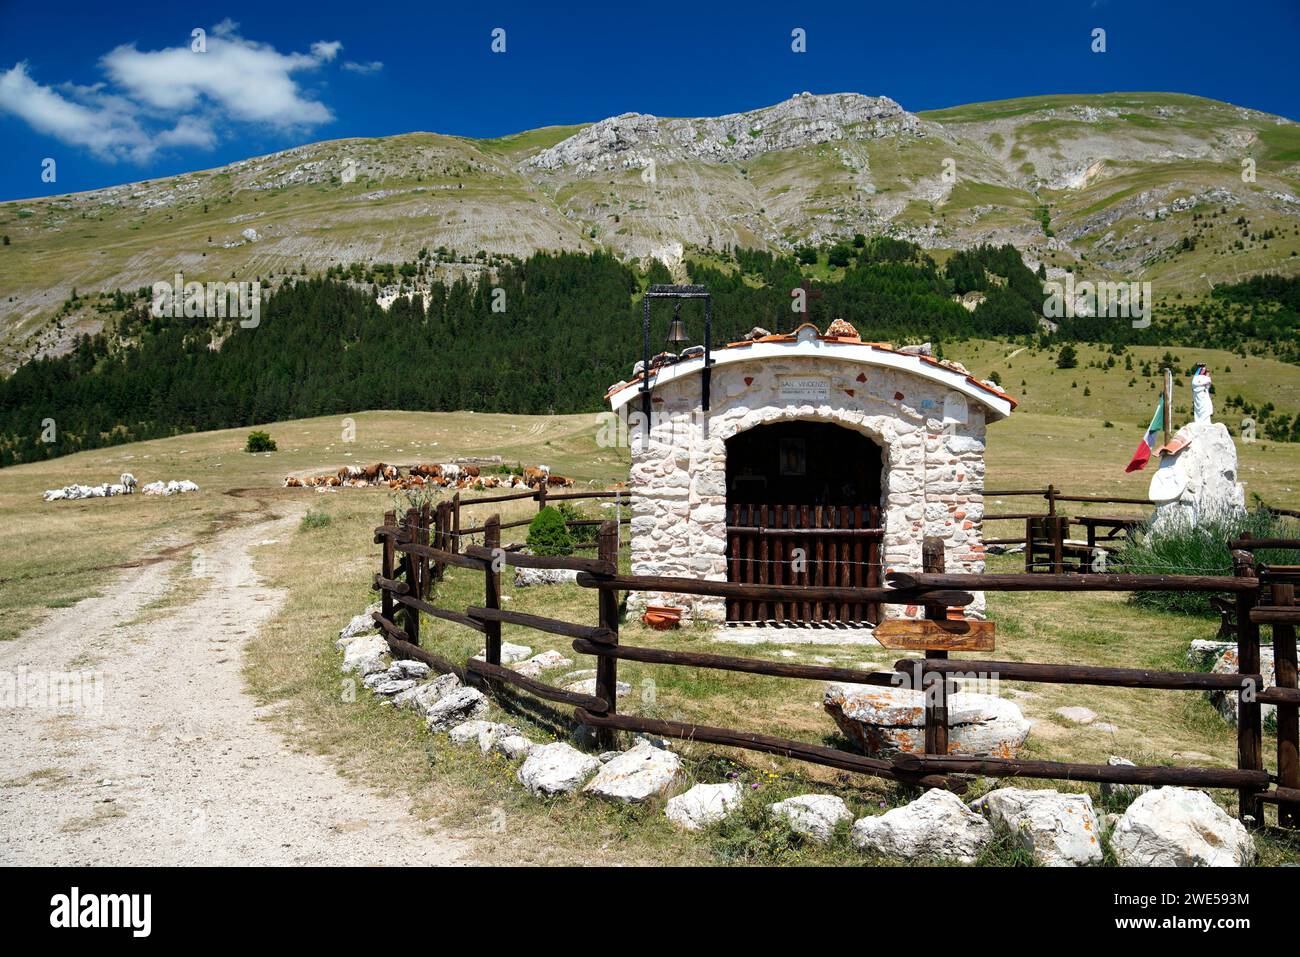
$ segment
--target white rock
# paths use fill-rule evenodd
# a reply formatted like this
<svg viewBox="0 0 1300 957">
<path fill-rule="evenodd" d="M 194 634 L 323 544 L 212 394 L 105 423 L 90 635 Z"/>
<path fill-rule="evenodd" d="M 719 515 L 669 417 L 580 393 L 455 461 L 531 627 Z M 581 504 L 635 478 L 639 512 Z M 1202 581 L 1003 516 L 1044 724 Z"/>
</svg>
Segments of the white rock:
<svg viewBox="0 0 1300 957">
<path fill-rule="evenodd" d="M 1204 791 L 1168 786 L 1152 790 L 1138 797 L 1115 825 L 1109 841 L 1121 866 L 1213 866 L 1220 867 L 1247 866 L 1255 860 L 1254 841 L 1241 822 L 1227 815 Z"/>
<path fill-rule="evenodd" d="M 992 822 L 1008 831 L 1013 842 L 1031 853 L 1037 864 L 1045 866 L 1070 866 L 1090 864 L 1101 861 L 1100 827 L 1089 796 L 1085 794 L 1015 788 L 1001 788 L 986 795 L 983 804 Z"/>
<path fill-rule="evenodd" d="M 480 718 L 487 713 L 489 705 L 487 698 L 477 689 L 469 687 L 461 687 L 439 699 L 427 711 L 427 725 L 430 731 L 438 732 L 448 730 L 467 721 Z"/>
<path fill-rule="evenodd" d="M 1095 712 L 1088 708 L 1081 706 L 1069 706 L 1055 709 L 1056 714 L 1072 722 L 1079 724 L 1089 724 L 1096 720 L 1097 716 Z"/>
<path fill-rule="evenodd" d="M 394 696 L 401 692 L 413 689 L 417 683 L 412 679 L 393 679 L 387 671 L 377 675 L 383 679 L 370 685 L 369 679 L 376 675 L 368 676 L 367 683 L 373 693 L 384 696 Z"/>
<path fill-rule="evenodd" d="M 427 678 L 430 673 L 430 667 L 426 663 L 410 659 L 400 659 L 394 661 L 390 667 L 389 671 L 395 677 L 421 680 Z"/>
<path fill-rule="evenodd" d="M 517 778 L 533 796 L 548 796 L 576 791 L 601 765 L 598 759 L 582 752 L 563 742 L 556 742 L 534 748 L 517 773 Z"/>
<path fill-rule="evenodd" d="M 680 769 L 680 760 L 675 753 L 657 748 L 643 742 L 603 764 L 597 774 L 584 788 L 586 792 L 610 800 L 626 803 L 639 803 L 661 794 L 673 783 Z"/>
<path fill-rule="evenodd" d="M 882 815 L 861 818 L 852 826 L 851 839 L 860 850 L 879 855 L 906 859 L 925 858 L 951 860 L 972 864 L 993 836 L 992 826 L 981 816 L 973 812 L 953 793 L 940 789 L 932 789 L 908 805 L 890 810 Z"/>
<path fill-rule="evenodd" d="M 1114 799 L 1121 800 L 1129 800 L 1152 789 L 1149 785 L 1101 782 L 1099 786 L 1102 798 L 1106 800 Z M 1135 766 L 1134 762 L 1123 757 L 1112 755 L 1107 758 L 1107 764 L 1112 767 L 1121 766 L 1131 767 Z"/>
<path fill-rule="evenodd" d="M 342 668 L 343 673 L 355 673 L 363 677 L 373 673 L 386 670 L 389 664 L 387 640 L 378 635 L 357 637 L 345 646 Z"/>
<path fill-rule="evenodd" d="M 526 757 L 538 746 L 522 734 L 507 734 L 496 738 L 492 745 L 492 750 L 503 755 L 510 760 L 518 760 Z"/>
<path fill-rule="evenodd" d="M 796 833 L 820 843 L 825 843 L 830 840 L 838 824 L 852 818 L 851 812 L 841 799 L 833 795 L 807 794 L 790 798 L 770 805 L 769 809 L 773 815 L 787 823 Z"/>
<path fill-rule="evenodd" d="M 697 830 L 722 820 L 742 804 L 744 791 L 738 781 L 719 784 L 698 784 L 682 794 L 671 798 L 667 803 L 665 814 L 673 823 L 688 830 Z"/>
<path fill-rule="evenodd" d="M 514 582 L 516 587 L 528 587 L 576 582 L 577 571 L 569 569 L 548 569 L 515 567 Z"/>
<path fill-rule="evenodd" d="M 401 707 L 411 708 L 424 715 L 428 714 L 429 710 L 436 702 L 461 686 L 459 679 L 454 674 L 440 675 L 431 681 L 399 694 L 393 699 L 395 704 Z"/>
<path fill-rule="evenodd" d="M 360 635 L 377 631 L 377 626 L 368 612 L 354 616 L 339 633 L 340 642 Z M 342 647 L 336 643 L 336 647 Z"/>
<path fill-rule="evenodd" d="M 1237 720 L 1238 695 L 1236 691 L 1226 691 L 1218 690 L 1205 693 L 1211 702 L 1229 723 L 1235 725 Z M 1215 674 L 1239 674 L 1238 654 L 1235 644 L 1221 652 L 1211 670 Z M 1275 669 L 1274 652 L 1272 646 L 1263 646 L 1260 650 L 1260 673 L 1263 679 L 1263 688 L 1272 688 L 1275 684 Z M 1271 704 L 1262 704 L 1260 708 L 1262 720 L 1266 721 L 1276 713 L 1276 706 Z"/>
<path fill-rule="evenodd" d="M 544 671 L 573 665 L 573 661 L 563 656 L 560 652 L 553 650 L 548 650 L 516 665 L 513 669 L 528 677 L 538 678 Z"/>
<path fill-rule="evenodd" d="M 596 696 L 596 678 L 591 678 L 578 681 L 564 686 L 565 690 L 572 692 Z M 630 685 L 622 681 L 616 681 L 616 697 L 623 697 L 630 693 Z"/>
<path fill-rule="evenodd" d="M 839 683 L 827 684 L 823 704 L 841 730 L 864 753 L 871 756 L 887 756 L 900 752 L 921 753 L 924 749 L 924 713 L 923 692 L 911 689 Z M 973 756 L 1013 757 L 1028 735 L 1031 726 L 1013 701 L 985 694 L 961 692 L 949 696 L 949 753 Z"/>
<path fill-rule="evenodd" d="M 473 742 L 478 742 L 483 734 L 494 730 L 499 725 L 495 722 L 479 719 L 466 721 L 451 729 L 448 733 L 451 742 L 458 745 L 463 745 Z"/>
<path fill-rule="evenodd" d="M 502 641 L 500 660 L 503 665 L 509 665 L 523 661 L 531 656 L 533 652 L 531 647 Z M 478 660 L 486 660 L 486 648 L 473 657 Z"/>
</svg>

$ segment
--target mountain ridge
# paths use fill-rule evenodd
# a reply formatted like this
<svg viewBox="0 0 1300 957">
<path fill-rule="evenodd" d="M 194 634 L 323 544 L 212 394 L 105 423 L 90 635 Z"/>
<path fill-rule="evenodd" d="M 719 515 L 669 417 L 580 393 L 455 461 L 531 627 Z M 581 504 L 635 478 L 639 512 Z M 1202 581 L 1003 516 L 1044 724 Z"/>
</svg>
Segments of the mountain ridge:
<svg viewBox="0 0 1300 957">
<path fill-rule="evenodd" d="M 1171 93 L 1053 94 L 911 112 L 889 97 L 847 93 L 797 95 L 774 105 L 714 117 L 666 118 L 634 113 L 480 139 L 426 132 L 318 141 L 204 170 L 79 193 L 0 203 L 0 229 L 12 242 L 0 250 L 0 364 L 9 369 L 32 355 L 59 353 L 78 333 L 98 331 L 95 319 L 63 308 L 72 292 L 137 288 L 182 271 L 196 280 L 275 278 L 341 264 L 411 261 L 421 249 L 445 249 L 438 266 L 448 277 L 477 274 L 491 255 L 525 256 L 537 250 L 608 250 L 625 261 L 659 259 L 672 266 L 697 252 L 731 246 L 783 251 L 863 234 L 899 237 L 936 251 L 1010 242 L 1054 276 L 1070 269 L 1156 281 L 1172 296 L 1264 271 L 1296 272 L 1300 236 L 1300 127 L 1289 119 L 1201 97 Z M 1243 181 L 1241 162 L 1253 161 L 1254 182 Z"/>
</svg>

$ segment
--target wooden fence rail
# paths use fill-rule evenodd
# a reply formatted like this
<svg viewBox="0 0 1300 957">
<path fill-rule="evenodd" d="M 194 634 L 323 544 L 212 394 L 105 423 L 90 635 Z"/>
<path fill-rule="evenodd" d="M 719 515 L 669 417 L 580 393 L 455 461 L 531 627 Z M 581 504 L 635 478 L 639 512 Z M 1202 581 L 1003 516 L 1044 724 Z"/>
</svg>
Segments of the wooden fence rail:
<svg viewBox="0 0 1300 957">
<path fill-rule="evenodd" d="M 575 720 L 595 730 L 602 747 L 613 747 L 616 732 L 642 732 L 758 751 L 920 786 L 963 790 L 969 774 L 1155 785 L 1172 784 L 1237 790 L 1240 817 L 1253 827 L 1264 823 L 1263 805 L 1277 804 L 1280 827 L 1300 827 L 1300 755 L 1295 624 L 1300 614 L 1295 602 L 1293 567 L 1259 564 L 1248 548 L 1300 548 L 1300 540 L 1236 541 L 1234 576 L 1018 574 L 950 574 L 942 571 L 942 549 L 926 548 L 923 572 L 890 573 L 887 587 L 871 588 L 736 583 L 684 577 L 618 574 L 618 530 L 613 519 L 601 522 L 597 558 L 528 556 L 500 546 L 501 521 L 495 514 L 484 523 L 484 544 L 457 552 L 445 532 L 451 528 L 452 510 L 426 511 L 409 511 L 400 525 L 392 511 L 375 531 L 382 564 L 372 586 L 381 592 L 381 610 L 373 616 L 395 656 L 414 658 L 474 684 L 512 686 L 540 698 L 573 707 Z M 894 670 L 882 672 L 620 644 L 619 592 L 636 591 L 775 601 L 851 601 L 922 607 L 928 617 L 942 618 L 950 606 L 970 605 L 975 591 L 1030 592 L 1203 591 L 1227 594 L 1236 605 L 1238 674 L 1169 672 L 1153 669 L 949 658 L 943 649 L 895 662 Z M 1021 681 L 1178 691 L 1217 691 L 1238 694 L 1238 756 L 1236 769 L 1205 767 L 1134 767 L 949 755 L 947 697 L 970 675 Z M 798 680 L 833 681 L 875 686 L 924 688 L 925 752 L 904 753 L 887 760 L 766 734 L 617 712 L 618 661 L 716 670 Z M 597 593 L 598 625 L 585 625 L 501 608 L 501 570 L 507 566 L 574 570 L 578 584 Z M 584 694 L 555 687 L 501 665 L 501 627 L 506 624 L 570 638 L 575 652 L 596 658 L 595 694 Z M 468 627 L 485 635 L 485 654 L 459 665 L 421 647 L 420 614 Z M 447 565 L 484 575 L 484 603 L 454 610 L 433 605 L 433 585 Z M 1269 774 L 1263 763 L 1261 704 L 1277 705 L 1277 773 Z M 1264 690 L 1260 664 L 1260 625 L 1272 628 L 1276 686 Z"/>
</svg>

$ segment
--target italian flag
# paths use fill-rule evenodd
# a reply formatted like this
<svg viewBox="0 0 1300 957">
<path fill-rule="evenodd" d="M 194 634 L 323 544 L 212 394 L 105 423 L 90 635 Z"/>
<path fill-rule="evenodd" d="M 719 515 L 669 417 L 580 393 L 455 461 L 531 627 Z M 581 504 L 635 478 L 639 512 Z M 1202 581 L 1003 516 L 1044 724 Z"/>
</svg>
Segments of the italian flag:
<svg viewBox="0 0 1300 957">
<path fill-rule="evenodd" d="M 1125 469 L 1126 473 L 1143 469 L 1149 460 L 1152 452 L 1156 445 L 1156 436 L 1164 428 L 1165 416 L 1165 401 L 1162 393 L 1150 424 L 1131 461 Z"/>
</svg>

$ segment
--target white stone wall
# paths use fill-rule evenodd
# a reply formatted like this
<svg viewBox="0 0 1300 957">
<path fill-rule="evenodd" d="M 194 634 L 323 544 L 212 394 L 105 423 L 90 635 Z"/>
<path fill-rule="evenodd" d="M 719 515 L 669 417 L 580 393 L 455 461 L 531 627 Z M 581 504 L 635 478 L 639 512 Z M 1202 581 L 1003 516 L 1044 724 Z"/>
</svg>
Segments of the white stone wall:
<svg viewBox="0 0 1300 957">
<path fill-rule="evenodd" d="M 886 570 L 921 570 L 922 538 L 935 535 L 944 539 L 948 572 L 981 572 L 985 563 L 982 536 L 985 430 L 984 406 L 968 399 L 967 423 L 943 425 L 944 402 L 952 390 L 927 378 L 901 371 L 826 357 L 795 357 L 731 363 L 714 368 L 710 414 L 700 413 L 700 377 L 690 376 L 664 384 L 653 393 L 653 426 L 647 442 L 643 428 L 630 428 L 632 521 L 630 531 L 634 575 L 700 576 L 726 581 L 726 441 L 735 434 L 763 424 L 795 420 L 830 422 L 861 432 L 883 448 L 882 513 L 885 522 L 884 557 Z M 726 614 L 722 599 L 682 595 L 631 593 L 628 606 L 640 610 L 647 602 L 687 608 L 689 616 L 721 622 Z M 791 375 L 830 377 L 830 400 L 821 404 L 789 405 L 779 398 L 779 377 Z M 917 615 L 917 609 L 894 608 L 890 615 Z M 968 612 L 983 612 L 982 594 Z M 629 410 L 639 412 L 639 399 L 633 398 Z"/>
</svg>

